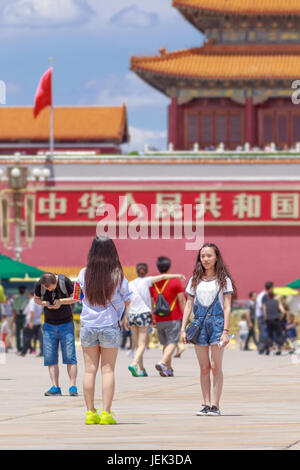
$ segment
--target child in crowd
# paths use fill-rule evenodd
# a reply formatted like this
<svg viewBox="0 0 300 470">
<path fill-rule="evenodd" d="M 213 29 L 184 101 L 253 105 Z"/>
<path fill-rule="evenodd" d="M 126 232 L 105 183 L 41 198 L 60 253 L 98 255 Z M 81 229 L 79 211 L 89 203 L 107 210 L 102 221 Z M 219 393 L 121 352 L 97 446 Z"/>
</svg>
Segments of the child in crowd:
<svg viewBox="0 0 300 470">
<path fill-rule="evenodd" d="M 241 320 L 238 324 L 239 328 L 240 328 L 239 332 L 240 346 L 240 350 L 244 349 L 244 345 L 249 332 L 247 318 L 246 314 L 242 314 L 241 316 Z"/>
<path fill-rule="evenodd" d="M 8 335 L 8 324 L 6 315 L 2 315 L 1 335 L 1 340 L 4 344 L 5 346 L 5 350 L 7 353 L 8 349 L 7 337 Z"/>
<path fill-rule="evenodd" d="M 298 323 L 295 318 L 295 315 L 291 313 L 289 314 L 288 320 L 285 327 L 287 340 L 293 342 L 297 340 L 297 327 Z"/>
</svg>

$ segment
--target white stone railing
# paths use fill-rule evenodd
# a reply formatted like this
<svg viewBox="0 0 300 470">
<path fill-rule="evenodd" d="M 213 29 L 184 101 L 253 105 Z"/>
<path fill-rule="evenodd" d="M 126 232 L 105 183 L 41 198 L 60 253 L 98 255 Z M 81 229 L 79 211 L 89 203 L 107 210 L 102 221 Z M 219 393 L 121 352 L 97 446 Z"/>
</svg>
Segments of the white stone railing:
<svg viewBox="0 0 300 470">
<path fill-rule="evenodd" d="M 208 155 L 210 156 L 222 154 L 223 155 L 241 155 L 248 154 L 261 156 L 277 154 L 279 155 L 300 154 L 300 141 L 295 147 L 290 149 L 284 150 L 277 150 L 275 142 L 267 146 L 263 150 L 257 147 L 251 148 L 250 143 L 245 143 L 244 147 L 239 146 L 234 150 L 226 150 L 225 145 L 221 142 L 216 149 L 208 150 L 199 150 L 199 144 L 195 143 L 192 150 L 186 150 L 174 151 L 174 147 L 173 143 L 169 143 L 167 150 L 163 151 L 160 150 L 154 151 L 147 144 L 145 145 L 143 155 L 168 155 L 172 154 L 175 155 L 182 154 L 190 156 L 195 154 L 200 155 Z"/>
</svg>

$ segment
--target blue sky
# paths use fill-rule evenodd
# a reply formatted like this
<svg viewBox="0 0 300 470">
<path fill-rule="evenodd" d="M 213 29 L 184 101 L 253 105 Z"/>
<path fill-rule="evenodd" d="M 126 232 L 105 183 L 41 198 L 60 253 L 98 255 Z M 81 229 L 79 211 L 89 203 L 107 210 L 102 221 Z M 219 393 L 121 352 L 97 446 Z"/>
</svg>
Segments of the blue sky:
<svg viewBox="0 0 300 470">
<path fill-rule="evenodd" d="M 173 8 L 171 0 L 6 0 L 0 0 L 0 62 L 1 66 L 0 79 L 7 83 L 6 105 L 33 105 L 34 96 L 40 76 L 49 66 L 49 58 L 54 57 L 54 105 L 121 105 L 124 101 L 127 105 L 130 133 L 132 138 L 129 150 L 136 149 L 141 150 L 146 143 L 157 148 L 166 148 L 168 99 L 145 83 L 129 70 L 130 59 L 131 55 L 155 55 L 161 47 L 165 46 L 168 51 L 200 46 L 204 38 L 197 30 L 181 17 L 177 10 Z"/>
</svg>

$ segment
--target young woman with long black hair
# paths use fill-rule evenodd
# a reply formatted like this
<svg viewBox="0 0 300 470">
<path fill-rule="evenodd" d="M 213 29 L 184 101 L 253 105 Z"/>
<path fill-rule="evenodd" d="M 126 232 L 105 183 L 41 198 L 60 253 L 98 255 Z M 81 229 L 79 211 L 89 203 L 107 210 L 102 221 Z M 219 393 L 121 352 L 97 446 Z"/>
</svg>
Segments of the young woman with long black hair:
<svg viewBox="0 0 300 470">
<path fill-rule="evenodd" d="M 87 267 L 81 270 L 77 279 L 83 292 L 83 306 L 81 316 L 81 331 L 80 335 L 85 367 L 83 385 L 85 401 L 87 407 L 86 424 L 117 424 L 111 410 L 115 387 L 115 379 L 114 372 L 120 341 L 120 321 L 126 306 L 126 312 L 123 319 L 126 328 L 128 328 L 128 311 L 130 295 L 128 287 L 128 282 L 124 275 L 115 244 L 111 239 L 105 236 L 99 236 L 94 239 L 88 255 Z M 101 361 L 103 409 L 100 416 L 95 408 L 94 400 L 96 375 Z"/>
<path fill-rule="evenodd" d="M 196 340 L 195 349 L 201 372 L 200 379 L 204 405 L 197 415 L 212 415 L 217 416 L 221 414 L 219 405 L 223 384 L 222 364 L 224 349 L 229 341 L 229 333 L 232 295 L 236 292 L 235 284 L 217 246 L 212 243 L 205 243 L 199 251 L 194 271 L 185 292 L 188 296 L 182 322 L 182 339 L 184 343 L 188 343 L 186 329 L 190 315 L 194 310 L 194 319 L 195 325 L 200 325 L 200 330 Z M 211 371 L 213 376 L 213 389 L 211 395 Z M 222 348 L 217 344 L 222 342 Z"/>
</svg>

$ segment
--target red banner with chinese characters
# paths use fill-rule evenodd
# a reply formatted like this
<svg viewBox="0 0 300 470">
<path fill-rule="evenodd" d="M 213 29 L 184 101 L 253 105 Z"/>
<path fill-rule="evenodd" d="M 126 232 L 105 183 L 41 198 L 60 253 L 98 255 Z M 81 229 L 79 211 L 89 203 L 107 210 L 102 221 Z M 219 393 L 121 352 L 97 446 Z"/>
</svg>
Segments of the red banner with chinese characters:
<svg viewBox="0 0 300 470">
<path fill-rule="evenodd" d="M 236 185 L 217 187 L 191 183 L 184 185 L 124 185 L 92 185 L 79 188 L 69 187 L 56 187 L 36 191 L 36 226 L 59 225 L 94 225 L 105 216 L 105 208 L 114 208 L 114 213 L 109 214 L 112 223 L 115 216 L 117 224 L 138 218 L 146 223 L 155 222 L 169 218 L 175 226 L 180 219 L 194 221 L 200 213 L 204 213 L 205 224 L 210 225 L 300 225 L 300 185 Z M 185 212 L 185 207 L 189 207 L 190 211 Z"/>
</svg>

